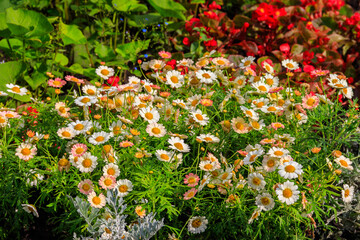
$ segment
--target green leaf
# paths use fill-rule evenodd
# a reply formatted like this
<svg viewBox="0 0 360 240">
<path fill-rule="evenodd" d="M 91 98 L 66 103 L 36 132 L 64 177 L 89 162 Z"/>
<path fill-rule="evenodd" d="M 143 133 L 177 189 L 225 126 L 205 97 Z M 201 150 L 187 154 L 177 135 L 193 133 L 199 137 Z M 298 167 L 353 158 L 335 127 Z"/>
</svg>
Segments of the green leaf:
<svg viewBox="0 0 360 240">
<path fill-rule="evenodd" d="M 192 4 L 204 4 L 205 2 L 205 0 L 192 0 L 191 3 Z"/>
<path fill-rule="evenodd" d="M 340 15 L 343 15 L 347 17 L 351 17 L 353 15 L 353 11 L 352 7 L 351 7 L 348 5 L 343 5 L 345 6 L 341 7 L 339 11 Z"/>
<path fill-rule="evenodd" d="M 0 90 L 7 92 L 7 89 L 6 84 L 11 83 L 15 84 L 21 73 L 23 73 L 26 67 L 25 63 L 24 63 L 20 61 L 10 61 L 12 62 L 8 62 L 1 64 L 0 65 L 0 73 L 1 71 L 0 78 Z M 22 96 L 13 94 L 9 94 L 9 96 L 16 99 L 21 101 L 26 102 L 30 101 L 30 97 L 31 96 L 27 95 Z"/>
<path fill-rule="evenodd" d="M 45 16 L 37 12 L 29 10 L 8 8 L 6 11 L 6 23 L 12 34 L 19 37 L 28 39 L 37 37 L 48 34 L 54 30 L 52 26 Z"/>
<path fill-rule="evenodd" d="M 154 7 L 156 11 L 160 13 L 161 16 L 166 17 L 174 17 L 185 21 L 186 19 L 183 13 L 182 12 L 187 10 L 179 3 L 175 2 L 171 0 L 148 0 L 152 7 Z"/>
<path fill-rule="evenodd" d="M 124 58 L 129 61 L 131 61 L 135 62 L 137 58 L 137 54 L 142 51 L 148 48 L 150 41 L 151 40 L 148 40 L 144 41 L 136 41 L 120 45 L 116 48 L 116 52 L 118 53 Z"/>
<path fill-rule="evenodd" d="M 0 12 L 0 37 L 9 38 L 11 34 L 10 30 L 9 30 L 7 25 L 6 23 L 6 19 L 5 12 Z"/>
<path fill-rule="evenodd" d="M 322 17 L 321 19 L 323 24 L 333 30 L 338 28 L 338 25 L 334 19 L 335 18 L 329 17 Z"/>
<path fill-rule="evenodd" d="M 35 71 L 31 76 L 25 76 L 24 78 L 26 82 L 30 85 L 33 90 L 35 90 L 42 84 L 46 82 L 47 82 L 48 78 L 45 74 Z"/>
<path fill-rule="evenodd" d="M 69 61 L 67 57 L 64 55 L 60 53 L 57 53 L 55 58 L 55 62 L 59 63 L 60 65 L 65 66 L 67 65 Z"/>
<path fill-rule="evenodd" d="M 294 44 L 291 48 L 291 52 L 293 55 L 297 55 L 303 52 L 304 48 L 304 46 L 299 44 Z"/>
<path fill-rule="evenodd" d="M 100 59 L 107 62 L 108 61 L 112 60 L 116 55 L 115 54 L 111 48 L 107 46 L 100 44 L 95 48 L 95 52 Z"/>
<path fill-rule="evenodd" d="M 131 15 L 130 18 L 135 22 L 134 27 L 140 27 L 157 24 L 161 22 L 162 22 L 163 18 L 157 13 L 149 13 L 151 14 L 139 15 Z M 129 23 L 130 25 L 130 22 Z"/>
<path fill-rule="evenodd" d="M 77 44 L 85 44 L 87 41 L 85 37 L 81 31 L 79 30 L 77 25 L 69 25 L 65 24 L 61 21 L 60 20 L 59 28 L 64 45 Z"/>
<path fill-rule="evenodd" d="M 112 0 L 112 4 L 114 8 L 118 11 L 123 12 L 131 12 L 129 11 L 136 12 L 143 12 L 148 11 L 148 10 L 147 6 L 143 4 L 139 4 L 137 0 Z"/>
</svg>

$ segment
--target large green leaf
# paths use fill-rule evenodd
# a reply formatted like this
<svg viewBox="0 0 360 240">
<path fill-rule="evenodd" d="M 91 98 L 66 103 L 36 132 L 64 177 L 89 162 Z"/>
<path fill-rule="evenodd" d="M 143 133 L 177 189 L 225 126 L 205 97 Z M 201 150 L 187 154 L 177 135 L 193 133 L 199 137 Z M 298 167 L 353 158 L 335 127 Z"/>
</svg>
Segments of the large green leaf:
<svg viewBox="0 0 360 240">
<path fill-rule="evenodd" d="M 182 12 L 187 10 L 179 3 L 175 2 L 171 0 L 148 0 L 152 7 L 154 7 L 156 11 L 160 13 L 161 16 L 166 17 L 174 17 L 183 20 L 187 20 Z"/>
<path fill-rule="evenodd" d="M 15 36 L 27 38 L 33 38 L 48 34 L 53 31 L 53 27 L 50 23 L 45 16 L 37 12 L 29 10 L 8 8 L 5 15 L 6 19 L 6 23 L 12 34 Z"/>
<path fill-rule="evenodd" d="M 95 52 L 99 58 L 100 59 L 103 61 L 109 61 L 115 58 L 116 55 L 115 54 L 113 50 L 109 47 L 105 45 L 100 44 L 95 48 Z"/>
<path fill-rule="evenodd" d="M 1 71 L 0 78 L 0 90 L 6 92 L 7 90 L 6 84 L 11 83 L 15 83 L 16 81 L 19 77 L 21 73 L 25 70 L 26 66 L 23 62 L 19 61 L 10 61 L 12 62 L 8 62 L 1 64 L 0 65 L 0 73 Z M 25 102 L 30 101 L 30 96 L 28 95 L 21 96 L 19 95 L 9 94 L 9 96 L 21 101 Z"/>
<path fill-rule="evenodd" d="M 121 56 L 129 61 L 136 61 L 137 57 L 137 54 L 142 51 L 147 49 L 149 45 L 150 41 L 151 40 L 148 40 L 144 41 L 136 41 L 120 45 L 116 48 L 116 52 L 120 54 Z"/>
<path fill-rule="evenodd" d="M 129 17 L 133 20 L 133 24 L 132 25 L 135 27 L 140 27 L 157 24 L 162 22 L 163 20 L 163 18 L 157 13 L 149 13 L 151 14 L 137 15 L 132 15 Z M 131 24 L 131 23 L 129 20 L 129 24 Z"/>
<path fill-rule="evenodd" d="M 25 76 L 25 81 L 30 85 L 33 90 L 36 90 L 41 84 L 45 83 L 48 79 L 48 77 L 43 73 L 38 72 L 34 72 L 31 76 Z"/>
<path fill-rule="evenodd" d="M 6 23 L 6 19 L 5 12 L 0 12 L 0 37 L 9 38 L 9 37 L 11 34 L 10 30 L 9 30 L 7 25 Z"/>
<path fill-rule="evenodd" d="M 147 6 L 143 4 L 139 4 L 138 0 L 112 0 L 113 7 L 118 11 L 123 12 L 141 12 L 148 11 L 148 10 Z"/>
<path fill-rule="evenodd" d="M 70 25 L 64 24 L 61 20 L 59 26 L 59 27 L 61 35 L 64 45 L 77 44 L 85 44 L 87 41 L 85 37 L 82 32 L 78 29 L 78 26 L 74 25 Z"/>
</svg>

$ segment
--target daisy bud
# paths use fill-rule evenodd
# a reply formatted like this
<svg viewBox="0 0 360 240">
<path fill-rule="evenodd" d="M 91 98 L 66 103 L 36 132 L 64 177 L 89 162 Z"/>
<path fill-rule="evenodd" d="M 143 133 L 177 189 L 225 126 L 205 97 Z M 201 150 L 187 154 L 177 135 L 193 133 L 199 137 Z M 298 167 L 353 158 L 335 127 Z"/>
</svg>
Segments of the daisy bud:
<svg viewBox="0 0 360 240">
<path fill-rule="evenodd" d="M 47 97 L 46 100 L 49 101 L 52 99 L 49 97 Z"/>
<path fill-rule="evenodd" d="M 216 187 L 215 186 L 214 184 L 207 184 L 208 187 L 212 189 Z"/>
<path fill-rule="evenodd" d="M 59 95 L 61 92 L 61 90 L 59 89 L 55 89 L 55 93 Z"/>
<path fill-rule="evenodd" d="M 338 169 L 334 171 L 337 175 L 339 175 L 343 172 L 339 169 Z"/>
<path fill-rule="evenodd" d="M 154 172 L 150 170 L 149 173 L 149 174 L 153 174 Z"/>
<path fill-rule="evenodd" d="M 338 157 L 342 156 L 342 152 L 338 150 L 334 150 L 333 152 L 332 150 L 332 156 L 337 157 L 335 158 L 340 158 Z"/>
<path fill-rule="evenodd" d="M 321 150 L 321 148 L 317 147 L 315 147 L 311 149 L 311 152 L 315 154 L 319 153 Z"/>
<path fill-rule="evenodd" d="M 101 115 L 97 115 L 99 114 L 95 115 L 94 114 L 94 118 L 98 120 L 99 119 L 101 118 Z"/>
<path fill-rule="evenodd" d="M 294 92 L 296 96 L 301 96 L 301 92 L 297 90 L 294 91 Z"/>
<path fill-rule="evenodd" d="M 45 134 L 43 138 L 46 140 L 49 139 L 50 135 L 49 134 L 46 134 L 46 136 Z"/>
<path fill-rule="evenodd" d="M 203 147 L 201 147 L 201 151 L 205 151 L 205 148 Z"/>
<path fill-rule="evenodd" d="M 99 82 L 95 82 L 96 87 L 100 87 L 101 85 L 101 83 Z"/>
</svg>

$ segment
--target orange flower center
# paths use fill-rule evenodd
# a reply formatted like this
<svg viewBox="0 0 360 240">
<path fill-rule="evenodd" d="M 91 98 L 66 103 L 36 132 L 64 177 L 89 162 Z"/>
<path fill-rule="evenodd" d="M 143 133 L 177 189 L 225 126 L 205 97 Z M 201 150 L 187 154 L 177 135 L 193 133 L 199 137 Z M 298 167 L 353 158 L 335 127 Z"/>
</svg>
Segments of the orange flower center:
<svg viewBox="0 0 360 240">
<path fill-rule="evenodd" d="M 275 165 L 275 161 L 271 159 L 267 161 L 267 166 L 269 167 L 273 167 Z"/>
<path fill-rule="evenodd" d="M 152 131 L 151 129 L 152 133 L 156 134 L 156 135 L 161 133 L 161 130 L 159 128 L 156 127 L 152 128 Z"/>
<path fill-rule="evenodd" d="M 71 136 L 70 132 L 66 131 L 64 131 L 63 133 L 62 131 L 62 136 L 67 137 L 71 137 Z"/>
<path fill-rule="evenodd" d="M 284 153 L 282 151 L 276 150 L 278 151 L 274 151 L 274 155 L 278 156 L 282 156 Z"/>
<path fill-rule="evenodd" d="M 19 87 L 13 87 L 12 90 L 13 92 L 20 93 L 21 92 Z"/>
<path fill-rule="evenodd" d="M 100 142 L 104 141 L 105 138 L 103 136 L 99 136 L 94 139 L 98 142 Z"/>
<path fill-rule="evenodd" d="M 127 192 L 128 188 L 128 186 L 126 185 L 120 185 L 122 186 L 118 186 L 120 187 L 118 188 L 120 192 L 125 193 L 123 192 Z"/>
<path fill-rule="evenodd" d="M 114 182 L 110 179 L 109 178 L 105 179 L 104 184 L 104 185 L 109 186 Z"/>
<path fill-rule="evenodd" d="M 340 160 L 340 164 L 344 167 L 348 167 L 348 163 L 344 160 Z"/>
<path fill-rule="evenodd" d="M 268 85 L 272 85 L 274 83 L 273 79 L 269 78 L 268 79 L 267 77 L 266 82 Z"/>
<path fill-rule="evenodd" d="M 154 119 L 153 118 L 153 114 L 149 112 L 147 112 L 146 114 L 145 112 L 145 117 L 150 120 Z"/>
<path fill-rule="evenodd" d="M 31 154 L 31 150 L 29 148 L 25 148 L 21 150 L 21 152 L 23 155 L 27 155 L 26 156 Z"/>
<path fill-rule="evenodd" d="M 90 190 L 90 185 L 86 183 L 84 184 L 83 184 L 82 188 L 85 192 L 86 191 Z"/>
<path fill-rule="evenodd" d="M 87 158 L 83 160 L 82 163 L 83 167 L 88 168 L 92 166 L 92 160 L 88 158 Z"/>
<path fill-rule="evenodd" d="M 81 100 L 82 103 L 86 103 L 90 102 L 90 99 L 86 97 Z"/>
<path fill-rule="evenodd" d="M 109 168 L 107 171 L 107 174 L 110 175 L 115 175 L 115 170 L 113 168 Z"/>
<path fill-rule="evenodd" d="M 348 189 L 347 188 L 344 192 L 344 196 L 347 197 L 350 195 L 350 190 Z"/>
<path fill-rule="evenodd" d="M 211 78 L 211 76 L 207 73 L 203 73 L 202 76 L 207 79 Z"/>
<path fill-rule="evenodd" d="M 60 167 L 61 166 L 67 166 L 69 162 L 67 159 L 63 158 L 61 159 L 60 159 L 58 163 Z"/>
<path fill-rule="evenodd" d="M 314 105 L 315 101 L 313 98 L 309 98 L 307 101 L 307 105 L 312 106 Z"/>
<path fill-rule="evenodd" d="M 294 166 L 290 165 L 289 165 L 285 167 L 285 171 L 291 173 L 295 172 L 296 168 Z"/>
<path fill-rule="evenodd" d="M 213 165 L 209 163 L 207 164 L 205 164 L 204 167 L 206 170 L 211 170 L 213 167 Z"/>
<path fill-rule="evenodd" d="M 167 161 L 171 158 L 166 154 L 161 154 L 160 156 L 163 160 Z"/>
<path fill-rule="evenodd" d="M 255 176 L 252 180 L 252 183 L 255 185 L 260 185 L 261 183 L 261 179 L 260 179 L 256 177 Z"/>
<path fill-rule="evenodd" d="M 174 76 L 171 76 L 170 78 L 171 82 L 176 83 L 180 82 L 179 81 L 178 77 Z"/>
<path fill-rule="evenodd" d="M 184 149 L 182 144 L 180 143 L 174 143 L 174 145 L 177 149 L 182 150 Z"/>
<path fill-rule="evenodd" d="M 97 196 L 93 197 L 92 201 L 95 205 L 99 205 L 101 203 L 101 199 Z"/>
<path fill-rule="evenodd" d="M 269 111 L 276 111 L 276 108 L 272 106 L 267 109 Z"/>
<path fill-rule="evenodd" d="M 195 117 L 199 120 L 201 121 L 204 120 L 203 116 L 200 114 L 196 114 Z"/>
<path fill-rule="evenodd" d="M 293 194 L 292 190 L 288 188 L 287 188 L 283 190 L 283 196 L 286 198 L 290 198 Z"/>
<path fill-rule="evenodd" d="M 261 202 L 263 205 L 267 205 L 270 204 L 270 199 L 266 197 L 262 197 L 264 198 L 261 198 Z"/>
<path fill-rule="evenodd" d="M 82 124 L 76 124 L 74 128 L 74 129 L 79 131 L 80 130 L 84 129 L 84 125 Z"/>
<path fill-rule="evenodd" d="M 289 68 L 294 68 L 294 65 L 292 63 L 288 63 L 285 65 Z"/>
<path fill-rule="evenodd" d="M 102 75 L 107 76 L 110 72 L 106 69 L 102 69 L 101 72 Z"/>
<path fill-rule="evenodd" d="M 267 91 L 267 88 L 264 86 L 260 86 L 257 88 L 261 91 L 265 91 L 263 92 Z"/>
</svg>

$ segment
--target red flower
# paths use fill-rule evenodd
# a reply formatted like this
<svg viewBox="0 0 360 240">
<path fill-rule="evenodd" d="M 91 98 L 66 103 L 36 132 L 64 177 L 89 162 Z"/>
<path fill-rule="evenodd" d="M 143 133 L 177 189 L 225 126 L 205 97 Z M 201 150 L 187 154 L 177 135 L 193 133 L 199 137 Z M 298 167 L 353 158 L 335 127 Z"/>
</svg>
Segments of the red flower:
<svg viewBox="0 0 360 240">
<path fill-rule="evenodd" d="M 212 39 L 213 40 L 205 41 L 204 40 L 204 45 L 207 47 L 217 47 L 217 43 L 216 40 Z"/>
<path fill-rule="evenodd" d="M 204 14 L 205 16 L 211 19 L 218 20 L 219 20 L 219 16 L 214 12 L 210 11 L 205 11 Z"/>
<path fill-rule="evenodd" d="M 114 76 L 110 77 L 109 78 L 107 81 L 108 84 L 112 86 L 118 86 L 118 84 L 119 80 L 120 80 L 118 76 L 114 77 Z"/>
<path fill-rule="evenodd" d="M 186 37 L 185 37 L 182 42 L 183 42 L 184 45 L 189 46 L 190 46 L 190 42 L 188 38 Z"/>
<path fill-rule="evenodd" d="M 209 10 L 214 10 L 219 9 L 220 11 L 221 7 L 221 6 L 217 4 L 216 5 L 216 1 L 214 1 L 208 6 Z"/>
<path fill-rule="evenodd" d="M 288 53 L 290 50 L 290 45 L 287 43 L 282 44 L 280 46 L 280 50 L 285 53 Z"/>
<path fill-rule="evenodd" d="M 192 31 L 194 27 L 199 27 L 203 26 L 202 23 L 201 23 L 199 18 L 191 18 L 190 20 L 185 23 L 185 27 L 186 31 L 190 32 Z"/>
<path fill-rule="evenodd" d="M 304 65 L 303 70 L 308 73 L 313 72 L 311 71 L 315 70 L 315 67 L 311 65 Z"/>
</svg>

